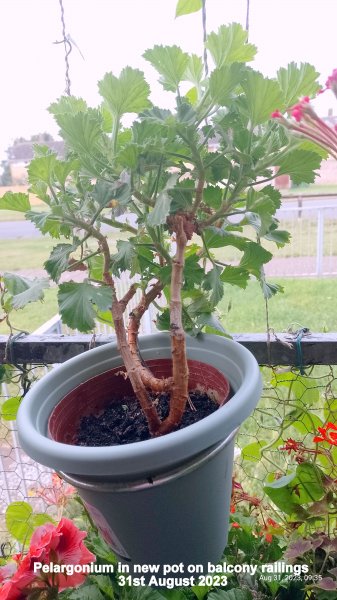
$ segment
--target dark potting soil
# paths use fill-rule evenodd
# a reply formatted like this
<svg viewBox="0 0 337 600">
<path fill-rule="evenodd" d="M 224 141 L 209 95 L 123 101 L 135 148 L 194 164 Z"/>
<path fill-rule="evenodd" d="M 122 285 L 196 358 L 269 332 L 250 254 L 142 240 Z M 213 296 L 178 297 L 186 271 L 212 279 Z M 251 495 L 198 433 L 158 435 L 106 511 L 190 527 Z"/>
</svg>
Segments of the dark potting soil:
<svg viewBox="0 0 337 600">
<path fill-rule="evenodd" d="M 146 420 L 138 402 L 134 397 L 124 397 L 122 402 L 113 402 L 98 416 L 92 415 L 83 417 L 80 422 L 76 444 L 82 446 L 106 446 L 126 444 L 151 439 Z M 176 429 L 181 429 L 198 421 L 216 411 L 219 405 L 204 392 L 195 391 L 190 393 L 190 403 L 187 404 L 181 423 Z M 169 394 L 163 393 L 153 400 L 156 405 L 161 420 L 167 417 L 169 410 Z"/>
</svg>

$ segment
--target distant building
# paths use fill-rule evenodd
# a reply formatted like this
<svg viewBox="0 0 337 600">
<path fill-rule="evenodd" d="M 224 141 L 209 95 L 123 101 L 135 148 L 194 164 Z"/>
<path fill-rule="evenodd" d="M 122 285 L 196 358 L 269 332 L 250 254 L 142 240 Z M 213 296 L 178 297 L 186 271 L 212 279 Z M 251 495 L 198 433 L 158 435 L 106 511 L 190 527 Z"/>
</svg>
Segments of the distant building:
<svg viewBox="0 0 337 600">
<path fill-rule="evenodd" d="M 28 180 L 27 172 L 27 168 L 34 155 L 34 145 L 38 144 L 46 146 L 55 152 L 60 157 L 64 157 L 64 142 L 54 140 L 51 135 L 46 133 L 34 136 L 29 140 L 22 138 L 17 139 L 11 147 L 7 150 L 9 171 L 13 185 L 26 185 Z"/>
</svg>

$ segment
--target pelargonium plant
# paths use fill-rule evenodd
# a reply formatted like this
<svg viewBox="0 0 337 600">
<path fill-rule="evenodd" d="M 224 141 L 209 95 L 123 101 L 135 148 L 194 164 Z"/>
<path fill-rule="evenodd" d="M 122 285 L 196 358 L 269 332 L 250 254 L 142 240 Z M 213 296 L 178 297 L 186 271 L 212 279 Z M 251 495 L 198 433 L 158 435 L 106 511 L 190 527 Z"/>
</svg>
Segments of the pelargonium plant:
<svg viewBox="0 0 337 600">
<path fill-rule="evenodd" d="M 279 247 L 288 242 L 289 234 L 279 229 L 276 213 L 281 203 L 281 195 L 272 185 L 275 174 L 289 174 L 295 184 L 313 182 L 321 160 L 317 144 L 304 142 L 270 116 L 275 106 L 282 112 L 300 96 L 314 96 L 319 89 L 318 74 L 310 64 L 292 64 L 279 70 L 272 80 L 251 67 L 257 48 L 247 41 L 247 33 L 239 24 L 232 24 L 207 35 L 206 48 L 213 61 L 213 69 L 206 75 L 201 57 L 184 52 L 180 47 L 158 45 L 144 53 L 144 57 L 159 74 L 161 85 L 174 109 L 158 107 L 152 103 L 150 87 L 141 71 L 127 65 L 118 76 L 108 72 L 97 84 L 102 103 L 91 109 L 83 99 L 63 96 L 48 109 L 57 122 L 66 148 L 66 158 L 62 160 L 44 146 L 38 146 L 29 168 L 30 192 L 43 201 L 45 212 L 32 211 L 28 195 L 6 193 L 0 200 L 0 208 L 22 210 L 42 233 L 56 241 L 45 267 L 52 280 L 58 284 L 63 273 L 81 268 L 87 275 L 83 282 L 63 282 L 59 284 L 59 309 L 64 323 L 83 332 L 93 330 L 96 317 L 114 324 L 119 350 L 132 386 L 146 416 L 150 433 L 154 436 L 170 432 L 180 423 L 188 398 L 188 371 L 185 334 L 197 335 L 202 331 L 226 335 L 225 329 L 216 317 L 216 307 L 232 285 L 245 288 L 250 278 L 258 279 L 266 298 L 275 293 L 279 287 L 265 280 L 264 266 L 272 257 L 270 242 Z M 157 307 L 156 327 L 170 332 L 172 353 L 172 377 L 157 379 L 144 364 L 138 348 L 138 336 L 141 319 L 152 303 Z M 19 307 L 31 299 L 42 296 L 46 281 L 30 283 L 15 276 L 4 275 L 12 306 Z M 161 420 L 149 393 L 163 392 L 170 394 L 169 416 Z M 123 295 L 119 295 L 117 282 L 122 273 L 138 277 Z M 226 247 L 234 248 L 238 255 L 237 262 L 225 260 Z M 138 291 L 141 295 L 138 304 L 132 311 L 127 307 Z M 132 125 L 126 125 L 124 117 L 132 114 Z M 111 232 L 119 236 L 115 246 L 110 236 Z"/>
</svg>

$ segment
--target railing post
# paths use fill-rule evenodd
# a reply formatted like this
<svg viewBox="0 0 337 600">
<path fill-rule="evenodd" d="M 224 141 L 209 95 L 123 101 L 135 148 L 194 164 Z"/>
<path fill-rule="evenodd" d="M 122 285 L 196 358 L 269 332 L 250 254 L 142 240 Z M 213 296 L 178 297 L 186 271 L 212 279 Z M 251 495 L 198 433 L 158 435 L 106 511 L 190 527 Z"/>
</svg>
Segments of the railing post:
<svg viewBox="0 0 337 600">
<path fill-rule="evenodd" d="M 320 208 L 319 207 L 317 217 L 317 233 L 316 256 L 316 276 L 322 276 L 323 272 L 323 267 L 324 245 L 324 209 Z"/>
</svg>

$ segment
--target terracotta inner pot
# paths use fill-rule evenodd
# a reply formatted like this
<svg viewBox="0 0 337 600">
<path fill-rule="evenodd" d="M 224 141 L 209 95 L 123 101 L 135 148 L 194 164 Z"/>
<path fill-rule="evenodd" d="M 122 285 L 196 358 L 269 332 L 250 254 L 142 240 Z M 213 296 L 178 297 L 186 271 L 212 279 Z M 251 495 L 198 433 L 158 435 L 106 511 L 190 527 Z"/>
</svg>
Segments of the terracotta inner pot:
<svg viewBox="0 0 337 600">
<path fill-rule="evenodd" d="M 124 377 L 126 372 L 124 367 L 118 367 L 98 375 L 84 382 L 70 392 L 56 405 L 49 419 L 49 436 L 56 441 L 68 444 L 74 444 L 77 436 L 78 427 L 82 417 L 101 413 L 111 402 L 118 401 L 125 396 L 133 394 L 129 379 Z M 202 387 L 207 393 L 211 392 L 219 404 L 223 404 L 228 398 L 230 391 L 229 381 L 216 369 L 210 365 L 189 359 L 189 391 Z M 163 378 L 169 377 L 172 372 L 172 364 L 170 359 L 153 359 L 146 363 L 156 377 Z"/>
</svg>

